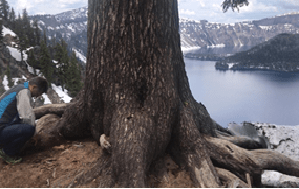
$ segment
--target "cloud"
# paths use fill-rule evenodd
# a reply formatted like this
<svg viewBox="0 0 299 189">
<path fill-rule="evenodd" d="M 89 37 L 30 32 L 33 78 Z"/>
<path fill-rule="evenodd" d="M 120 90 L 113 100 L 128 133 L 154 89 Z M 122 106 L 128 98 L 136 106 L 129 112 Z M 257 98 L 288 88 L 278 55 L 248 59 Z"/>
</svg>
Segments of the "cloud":
<svg viewBox="0 0 299 189">
<path fill-rule="evenodd" d="M 180 9 L 179 12 L 179 14 L 188 15 L 195 15 L 195 12 L 194 11 L 190 11 L 189 9 L 184 10 L 186 9 Z"/>
<path fill-rule="evenodd" d="M 87 6 L 87 1 L 89 0 L 9 0 L 9 5 L 15 9 L 16 13 L 22 13 L 22 11 L 25 7 L 29 15 L 36 14 L 43 14 L 41 13 L 48 14 L 56 14 L 60 13 L 74 9 L 83 7 Z"/>
<path fill-rule="evenodd" d="M 245 13 L 255 13 L 253 12 L 257 13 L 261 11 L 264 12 L 277 12 L 278 10 L 278 9 L 273 3 L 272 5 L 267 3 L 262 2 L 264 1 L 258 0 L 250 0 L 249 2 L 249 6 L 245 6 L 240 8 L 240 12 L 241 11 Z"/>
<path fill-rule="evenodd" d="M 60 2 L 58 3 L 70 4 L 74 4 L 81 1 L 82 0 L 57 0 Z"/>
</svg>

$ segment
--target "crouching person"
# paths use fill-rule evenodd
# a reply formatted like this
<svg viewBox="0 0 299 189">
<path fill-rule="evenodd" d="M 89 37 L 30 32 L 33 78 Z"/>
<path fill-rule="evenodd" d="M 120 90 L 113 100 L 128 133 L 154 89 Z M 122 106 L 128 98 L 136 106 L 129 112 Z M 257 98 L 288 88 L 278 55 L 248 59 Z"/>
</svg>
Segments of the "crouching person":
<svg viewBox="0 0 299 189">
<path fill-rule="evenodd" d="M 4 93 L 0 98 L 0 157 L 8 163 L 18 163 L 23 159 L 18 156 L 20 151 L 25 144 L 35 133 L 35 115 L 32 107 L 30 101 L 31 97 L 38 97 L 48 90 L 48 84 L 46 79 L 42 77 L 35 77 L 26 82 L 15 86 L 9 90 Z"/>
</svg>

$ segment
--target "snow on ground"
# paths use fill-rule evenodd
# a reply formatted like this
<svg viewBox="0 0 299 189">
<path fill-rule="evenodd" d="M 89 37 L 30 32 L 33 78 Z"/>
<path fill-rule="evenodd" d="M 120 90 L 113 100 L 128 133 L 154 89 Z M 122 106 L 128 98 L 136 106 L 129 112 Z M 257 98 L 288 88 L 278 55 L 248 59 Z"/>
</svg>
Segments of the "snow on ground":
<svg viewBox="0 0 299 189">
<path fill-rule="evenodd" d="M 222 43 L 223 44 L 212 44 L 212 46 L 208 46 L 207 48 L 224 48 L 226 45 Z"/>
<path fill-rule="evenodd" d="M 17 85 L 19 80 L 22 78 L 12 78 L 12 80 L 14 83 L 14 85 Z"/>
<path fill-rule="evenodd" d="M 4 88 L 6 91 L 9 90 L 8 84 L 8 80 L 6 74 L 3 78 L 3 82 L 2 83 L 4 87 Z"/>
<path fill-rule="evenodd" d="M 3 31 L 2 29 L 3 33 L 3 37 L 4 36 L 8 34 L 14 37 L 17 35 L 11 30 L 10 29 L 3 26 Z"/>
<path fill-rule="evenodd" d="M 19 50 L 15 48 L 11 47 L 6 47 L 9 49 L 10 53 L 17 61 L 21 61 L 21 54 Z M 25 62 L 27 59 L 27 53 L 26 55 L 25 51 L 23 51 L 23 58 Z"/>
<path fill-rule="evenodd" d="M 64 91 L 63 91 L 61 86 L 56 86 L 56 85 L 52 83 L 51 85 L 53 90 L 55 90 L 57 93 L 59 97 L 63 99 L 65 103 L 70 103 L 70 102 L 72 98 L 68 96 L 66 88 Z"/>
<path fill-rule="evenodd" d="M 27 64 L 27 68 L 30 73 L 33 74 L 34 74 L 34 68 L 30 66 L 27 62 L 27 61 L 24 62 Z"/>
<path fill-rule="evenodd" d="M 86 64 L 87 60 L 86 62 L 86 57 L 76 49 L 75 48 L 71 49 L 74 51 L 79 59 Z"/>
<path fill-rule="evenodd" d="M 181 51 L 186 52 L 187 51 L 200 49 L 202 47 L 181 47 Z"/>
<path fill-rule="evenodd" d="M 44 100 L 44 104 L 52 104 L 50 100 L 46 94 L 47 93 L 43 93 L 42 97 L 43 97 L 45 101 Z"/>
</svg>

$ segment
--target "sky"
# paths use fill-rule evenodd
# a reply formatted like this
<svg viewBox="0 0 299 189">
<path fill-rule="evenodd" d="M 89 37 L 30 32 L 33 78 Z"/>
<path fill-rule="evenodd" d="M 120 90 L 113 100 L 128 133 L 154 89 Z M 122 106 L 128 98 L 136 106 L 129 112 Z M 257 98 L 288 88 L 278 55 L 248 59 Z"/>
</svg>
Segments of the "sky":
<svg viewBox="0 0 299 189">
<path fill-rule="evenodd" d="M 222 13 L 221 4 L 223 0 L 178 0 L 179 6 L 179 12 L 180 18 L 186 18 L 196 20 L 207 20 L 211 22 L 231 23 L 244 21 L 257 20 L 265 18 L 271 18 L 277 15 L 294 12 L 299 12 L 299 0 L 249 0 L 250 4 L 248 6 L 240 8 L 239 13 L 238 11 L 232 12 L 231 9 L 226 13 Z M 22 13 L 22 9 L 26 8 L 29 15 L 36 14 L 56 14 L 78 8 L 82 7 L 87 6 L 89 0 L 8 0 L 9 5 L 14 8 L 16 12 Z"/>
</svg>

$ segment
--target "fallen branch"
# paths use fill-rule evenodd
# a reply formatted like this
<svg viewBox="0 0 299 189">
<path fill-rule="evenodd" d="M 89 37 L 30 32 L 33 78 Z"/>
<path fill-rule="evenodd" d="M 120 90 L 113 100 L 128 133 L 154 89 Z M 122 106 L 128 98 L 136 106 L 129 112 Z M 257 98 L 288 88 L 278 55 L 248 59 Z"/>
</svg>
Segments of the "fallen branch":
<svg viewBox="0 0 299 189">
<path fill-rule="evenodd" d="M 34 110 L 34 114 L 35 112 L 36 119 L 38 119 L 44 116 L 45 115 L 50 113 L 58 115 L 60 117 L 61 117 L 67 107 L 73 103 L 65 103 L 63 104 L 49 104 L 41 106 L 35 109 Z"/>
</svg>

